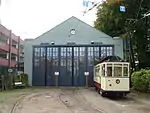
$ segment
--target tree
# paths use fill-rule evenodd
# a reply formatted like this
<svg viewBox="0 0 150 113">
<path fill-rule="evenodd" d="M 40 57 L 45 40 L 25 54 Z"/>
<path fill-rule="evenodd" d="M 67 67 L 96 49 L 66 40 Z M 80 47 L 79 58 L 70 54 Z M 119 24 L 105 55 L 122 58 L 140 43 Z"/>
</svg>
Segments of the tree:
<svg viewBox="0 0 150 113">
<path fill-rule="evenodd" d="M 148 30 L 150 27 L 148 23 L 150 23 L 150 19 L 147 18 L 141 19 L 142 18 L 144 13 L 148 12 L 150 9 L 150 0 L 127 0 L 124 2 L 121 0 L 120 2 L 116 1 L 112 2 L 112 0 L 108 0 L 107 2 L 103 2 L 98 8 L 97 14 L 97 18 L 94 24 L 96 29 L 100 30 L 108 34 L 113 37 L 116 36 L 124 36 L 131 39 L 131 43 L 133 51 L 131 57 L 134 63 L 135 63 L 134 60 L 135 58 L 139 61 L 138 68 L 141 68 L 150 67 L 150 63 L 149 54 L 150 56 L 149 38 L 150 32 L 149 34 Z M 128 10 L 124 13 L 119 11 L 119 7 L 120 5 L 124 5 L 127 9 Z"/>
<path fill-rule="evenodd" d="M 125 26 L 126 14 L 127 13 L 123 14 L 125 13 L 120 13 L 119 8 L 120 4 L 118 2 L 114 2 L 110 4 L 106 2 L 104 2 L 98 7 L 97 18 L 94 24 L 97 29 L 102 31 L 110 35 L 111 36 L 115 36 L 115 35 L 124 33 L 123 27 L 121 26 Z"/>
</svg>

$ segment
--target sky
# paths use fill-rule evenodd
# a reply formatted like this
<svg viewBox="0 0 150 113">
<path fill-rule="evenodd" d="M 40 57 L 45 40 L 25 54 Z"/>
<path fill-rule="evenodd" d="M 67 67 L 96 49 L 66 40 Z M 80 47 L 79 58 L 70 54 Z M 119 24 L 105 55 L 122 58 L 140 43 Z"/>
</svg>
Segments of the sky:
<svg viewBox="0 0 150 113">
<path fill-rule="evenodd" d="M 74 16 L 80 19 L 90 25 L 93 26 L 93 24 L 96 19 L 96 8 L 89 12 L 84 16 L 83 17 L 83 12 L 85 9 L 82 4 L 83 4 L 83 0 L 2 0 L 1 6 L 0 9 L 0 20 L 2 25 L 9 29 L 18 36 L 21 36 L 22 39 L 31 38 L 35 38 L 54 27 L 67 19 L 73 16 Z M 102 0 L 89 0 L 98 2 Z"/>
</svg>

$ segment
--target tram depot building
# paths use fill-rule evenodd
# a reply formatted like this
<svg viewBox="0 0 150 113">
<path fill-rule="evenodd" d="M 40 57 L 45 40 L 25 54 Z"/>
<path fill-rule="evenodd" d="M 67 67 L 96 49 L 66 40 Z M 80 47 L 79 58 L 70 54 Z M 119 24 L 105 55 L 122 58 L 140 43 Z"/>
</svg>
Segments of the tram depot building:
<svg viewBox="0 0 150 113">
<path fill-rule="evenodd" d="M 35 86 L 55 86 L 56 84 L 59 86 L 85 86 L 86 82 L 86 77 L 85 73 L 89 74 L 88 75 L 88 86 L 93 86 L 93 66 L 103 58 L 106 56 L 112 55 L 116 55 L 120 57 L 121 58 L 123 58 L 123 39 L 119 38 L 113 38 L 110 36 L 102 32 L 97 30 L 89 25 L 80 20 L 75 17 L 71 17 L 65 21 L 50 30 L 38 37 L 34 39 L 26 39 L 25 42 L 25 47 L 24 51 L 25 55 L 24 62 L 24 72 L 28 74 L 29 78 L 29 84 Z"/>
</svg>

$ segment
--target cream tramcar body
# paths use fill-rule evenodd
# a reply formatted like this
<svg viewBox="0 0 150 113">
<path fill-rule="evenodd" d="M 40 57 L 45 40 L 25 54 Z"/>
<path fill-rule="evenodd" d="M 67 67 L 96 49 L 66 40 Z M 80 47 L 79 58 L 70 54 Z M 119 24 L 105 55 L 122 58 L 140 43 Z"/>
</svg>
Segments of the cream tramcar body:
<svg viewBox="0 0 150 113">
<path fill-rule="evenodd" d="M 97 91 L 103 96 L 107 95 L 108 94 L 113 94 L 117 95 L 124 96 L 130 92 L 130 88 L 129 69 L 129 64 L 128 62 L 120 61 L 120 58 L 117 56 L 109 56 L 99 63 L 94 67 L 94 86 Z"/>
</svg>

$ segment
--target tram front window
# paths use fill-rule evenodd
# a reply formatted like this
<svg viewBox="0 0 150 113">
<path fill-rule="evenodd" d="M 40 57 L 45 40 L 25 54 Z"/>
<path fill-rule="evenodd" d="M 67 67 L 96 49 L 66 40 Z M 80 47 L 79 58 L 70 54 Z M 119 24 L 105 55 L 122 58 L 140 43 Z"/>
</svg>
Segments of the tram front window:
<svg viewBox="0 0 150 113">
<path fill-rule="evenodd" d="M 122 77 L 122 67 L 114 67 L 114 76 L 120 77 L 121 75 Z"/>
</svg>

